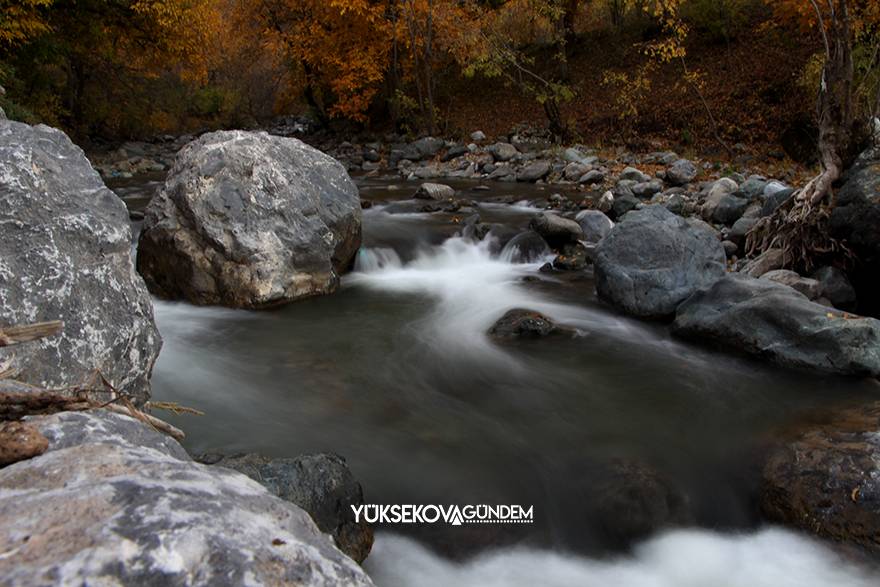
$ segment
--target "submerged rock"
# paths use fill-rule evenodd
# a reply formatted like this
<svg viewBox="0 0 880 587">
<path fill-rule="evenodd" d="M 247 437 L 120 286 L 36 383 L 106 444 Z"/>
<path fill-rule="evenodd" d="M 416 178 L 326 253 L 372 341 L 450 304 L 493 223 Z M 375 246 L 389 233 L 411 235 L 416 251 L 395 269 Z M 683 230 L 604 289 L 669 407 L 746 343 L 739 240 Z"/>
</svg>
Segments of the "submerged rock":
<svg viewBox="0 0 880 587">
<path fill-rule="evenodd" d="M 0 306 L 0 326 L 62 319 L 66 325 L 60 335 L 15 347 L 13 367 L 19 379 L 41 387 L 60 388 L 83 384 L 98 370 L 116 389 L 144 402 L 150 395 L 149 378 L 162 342 L 154 322 L 152 304 L 143 280 L 136 274 L 131 254 L 131 229 L 125 204 L 106 187 L 81 150 L 60 130 L 0 120 Z M 9 349 L 0 349 L 0 361 L 14 353 Z"/>
<path fill-rule="evenodd" d="M 16 555 L 0 558 L 0 575 L 5 585 L 142 585 L 237 586 L 246 584 L 324 586 L 373 585 L 356 563 L 338 551 L 302 509 L 270 494 L 262 485 L 234 471 L 193 463 L 179 444 L 131 418 L 98 411 L 83 413 L 63 413 L 31 420 L 49 441 L 49 450 L 44 455 L 0 469 L 0 551 Z"/>
<path fill-rule="evenodd" d="M 648 318 L 663 318 L 673 315 L 678 305 L 699 289 L 712 283 L 725 274 L 726 255 L 722 245 L 714 233 L 708 228 L 690 223 L 668 211 L 665 207 L 654 205 L 628 214 L 597 247 L 595 264 L 597 293 L 601 299 L 632 315 Z"/>
<path fill-rule="evenodd" d="M 771 521 L 788 525 L 833 541 L 863 548 L 876 555 L 880 553 L 880 401 L 868 405 L 835 413 L 827 422 L 810 426 L 774 450 L 764 466 L 760 500 L 761 512 Z"/>
<path fill-rule="evenodd" d="M 341 164 L 298 140 L 259 133 L 233 131 L 207 134 L 183 148 L 163 189 L 149 204 L 139 245 L 138 266 L 152 292 L 162 297 L 186 299 L 197 304 L 257 308 L 272 306 L 315 295 L 331 293 L 338 287 L 340 274 L 348 269 L 361 242 L 361 213 L 358 191 Z"/>
<path fill-rule="evenodd" d="M 270 458 L 255 454 L 232 455 L 234 456 L 206 455 L 199 457 L 199 462 L 229 468 L 244 474 L 263 485 L 273 494 L 302 508 L 309 514 L 320 530 L 333 536 L 338 548 L 360 564 L 367 558 L 373 543 L 373 530 L 366 522 L 356 523 L 351 506 L 364 504 L 363 490 L 347 466 L 344 459 L 336 455 L 321 454 L 300 456 L 295 458 Z"/>
<path fill-rule="evenodd" d="M 754 279 L 740 274 L 729 274 L 693 296 L 680 306 L 673 327 L 673 333 L 686 338 L 707 341 L 725 347 L 735 349 L 784 366 L 855 376 L 880 376 L 880 321 L 870 318 L 850 317 L 813 302 L 790 287 L 764 279 Z"/>
<path fill-rule="evenodd" d="M 532 263 L 542 261 L 551 254 L 551 250 L 547 243 L 540 234 L 530 230 L 517 235 L 507 242 L 502 251 L 501 257 L 516 263 Z"/>
<path fill-rule="evenodd" d="M 609 543 L 616 548 L 626 548 L 665 529 L 690 524 L 692 520 L 689 501 L 686 495 L 665 477 L 653 468 L 641 462 L 621 459 L 613 462 L 605 469 L 598 472 L 588 494 L 589 509 Z"/>
</svg>

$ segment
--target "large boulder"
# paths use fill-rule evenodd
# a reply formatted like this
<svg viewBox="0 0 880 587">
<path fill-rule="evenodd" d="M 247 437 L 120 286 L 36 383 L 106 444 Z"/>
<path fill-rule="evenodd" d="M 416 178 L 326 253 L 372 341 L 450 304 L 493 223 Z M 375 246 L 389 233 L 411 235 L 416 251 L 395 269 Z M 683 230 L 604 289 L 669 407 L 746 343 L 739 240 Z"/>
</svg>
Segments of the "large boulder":
<svg viewBox="0 0 880 587">
<path fill-rule="evenodd" d="M 863 548 L 875 555 L 880 554 L 880 430 L 880 403 L 873 403 L 836 412 L 824 422 L 814 423 L 798 431 L 794 437 L 782 443 L 772 451 L 764 467 L 760 496 L 760 506 L 765 517 L 774 522 L 789 525 L 830 540 Z"/>
<path fill-rule="evenodd" d="M 690 223 L 668 211 L 664 206 L 653 205 L 627 214 L 598 245 L 595 263 L 596 286 L 599 297 L 629 314 L 647 318 L 664 318 L 673 315 L 678 305 L 699 289 L 712 283 L 725 274 L 726 257 L 723 246 L 711 229 L 702 225 Z"/>
<path fill-rule="evenodd" d="M 302 509 L 270 494 L 262 485 L 234 471 L 194 463 L 179 445 L 132 418 L 98 411 L 86 413 L 64 413 L 32 420 L 49 441 L 49 450 L 44 455 L 0 469 L 0 551 L 15 555 L 0 558 L 0 572 L 4 585 L 176 585 L 199 586 L 278 585 L 341 586 L 373 584 L 356 563 L 338 551 Z"/>
<path fill-rule="evenodd" d="M 838 193 L 838 202 L 831 216 L 831 228 L 833 236 L 845 240 L 858 256 L 859 264 L 850 276 L 858 294 L 859 308 L 861 312 L 880 317 L 880 149 L 865 152 L 846 176 L 846 181 Z"/>
<path fill-rule="evenodd" d="M 0 121 L 0 304 L 0 326 L 62 319 L 66 325 L 61 335 L 0 351 L 0 362 L 13 354 L 13 366 L 20 379 L 41 387 L 62 388 L 83 384 L 98 371 L 117 389 L 143 403 L 149 396 L 149 378 L 162 343 L 154 321 L 151 301 L 144 283 L 135 271 L 131 253 L 132 238 L 127 209 L 121 200 L 109 190 L 78 147 L 61 131 L 44 126 L 32 126 L 10 121 Z"/>
<path fill-rule="evenodd" d="M 682 337 L 710 342 L 723 347 L 735 349 L 784 366 L 855 376 L 880 376 L 880 321 L 871 318 L 851 317 L 814 302 L 792 288 L 767 279 L 756 279 L 740 274 L 730 274 L 694 295 L 679 307 L 672 331 Z"/>
<path fill-rule="evenodd" d="M 139 244 L 138 268 L 153 293 L 166 298 L 183 298 L 197 304 L 253 308 L 269 307 L 310 296 L 331 293 L 338 287 L 340 274 L 348 269 L 361 243 L 361 211 L 358 192 L 341 163 L 295 139 L 251 132 L 231 131 L 206 134 L 182 149 L 162 191 L 149 203 Z"/>
<path fill-rule="evenodd" d="M 204 455 L 197 460 L 204 463 L 228 468 L 244 474 L 260 483 L 273 494 L 297 505 L 307 512 L 320 530 L 333 536 L 338 548 L 360 564 L 367 558 L 373 543 L 373 530 L 366 522 L 357 522 L 351 507 L 364 504 L 363 489 L 354 477 L 341 456 L 324 454 L 305 455 L 294 458 L 270 458 L 256 454 L 227 455 Z"/>
</svg>

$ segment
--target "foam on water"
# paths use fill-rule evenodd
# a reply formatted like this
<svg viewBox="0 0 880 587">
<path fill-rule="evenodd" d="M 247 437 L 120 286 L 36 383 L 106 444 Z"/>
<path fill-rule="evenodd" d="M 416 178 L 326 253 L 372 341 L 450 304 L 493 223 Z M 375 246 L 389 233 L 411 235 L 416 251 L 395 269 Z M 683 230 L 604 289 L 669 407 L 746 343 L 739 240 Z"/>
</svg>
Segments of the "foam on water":
<svg viewBox="0 0 880 587">
<path fill-rule="evenodd" d="M 655 538 L 639 546 L 631 556 L 607 560 L 593 559 L 544 550 L 509 548 L 487 553 L 465 562 L 453 562 L 437 555 L 413 540 L 392 534 L 379 534 L 365 567 L 378 587 L 560 587 L 874 587 L 880 583 L 880 576 L 846 561 L 817 542 L 781 529 L 771 528 L 751 534 L 721 534 L 702 531 L 676 531 Z"/>
<path fill-rule="evenodd" d="M 489 339 L 486 333 L 497 320 L 510 310 L 520 308 L 540 312 L 559 323 L 575 328 L 584 335 L 599 331 L 659 341 L 654 335 L 640 329 L 635 323 L 596 309 L 558 302 L 524 285 L 523 278 L 528 275 L 539 276 L 538 269 L 552 256 L 535 263 L 514 263 L 509 260 L 510 255 L 493 255 L 492 250 L 497 248 L 491 237 L 478 242 L 455 235 L 439 246 L 422 249 L 411 263 L 403 264 L 391 249 L 364 249 L 359 254 L 355 272 L 345 279 L 347 285 L 394 293 L 426 295 L 436 302 L 436 306 L 417 327 L 423 341 L 447 353 L 457 348 L 463 355 L 478 351 L 483 359 L 505 356 Z"/>
</svg>

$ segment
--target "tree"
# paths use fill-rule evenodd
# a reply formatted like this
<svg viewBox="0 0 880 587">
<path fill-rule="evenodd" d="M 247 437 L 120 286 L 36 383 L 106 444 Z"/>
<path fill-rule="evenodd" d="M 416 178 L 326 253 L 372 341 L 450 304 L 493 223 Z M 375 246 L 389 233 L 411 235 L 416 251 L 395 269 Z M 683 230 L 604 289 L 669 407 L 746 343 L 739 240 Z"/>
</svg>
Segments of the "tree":
<svg viewBox="0 0 880 587">
<path fill-rule="evenodd" d="M 0 0 L 0 48 L 7 48 L 21 44 L 50 30 L 44 18 L 44 9 L 51 5 L 54 0 Z"/>
<path fill-rule="evenodd" d="M 761 220 L 749 234 L 747 243 L 750 253 L 757 253 L 776 247 L 783 251 L 786 264 L 811 269 L 819 257 L 839 256 L 852 257 L 847 245 L 829 236 L 828 223 L 835 204 L 833 187 L 864 145 L 867 136 L 868 120 L 855 115 L 854 105 L 855 79 L 853 54 L 854 34 L 854 23 L 851 3 L 869 10 L 861 16 L 875 16 L 876 3 L 863 4 L 848 0 L 827 0 L 827 4 L 820 4 L 818 0 L 802 0 L 801 4 L 787 6 L 797 15 L 815 23 L 822 40 L 824 63 L 818 90 L 817 111 L 819 133 L 818 142 L 820 172 L 772 216 Z M 814 9 L 812 15 L 805 9 L 804 4 Z"/>
</svg>

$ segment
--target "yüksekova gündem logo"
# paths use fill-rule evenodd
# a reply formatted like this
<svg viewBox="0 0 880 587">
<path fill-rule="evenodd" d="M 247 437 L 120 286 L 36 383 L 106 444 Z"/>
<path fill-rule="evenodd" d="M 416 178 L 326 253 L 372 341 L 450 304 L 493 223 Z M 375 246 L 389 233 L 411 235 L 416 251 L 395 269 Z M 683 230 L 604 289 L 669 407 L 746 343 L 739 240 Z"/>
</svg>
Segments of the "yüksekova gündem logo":
<svg viewBox="0 0 880 587">
<path fill-rule="evenodd" d="M 372 524 L 430 524 L 443 523 L 455 526 L 466 524 L 532 524 L 534 516 L 534 506 L 525 507 L 517 505 L 431 505 L 399 504 L 389 505 L 364 504 L 351 506 L 356 523 L 366 522 Z"/>
</svg>

